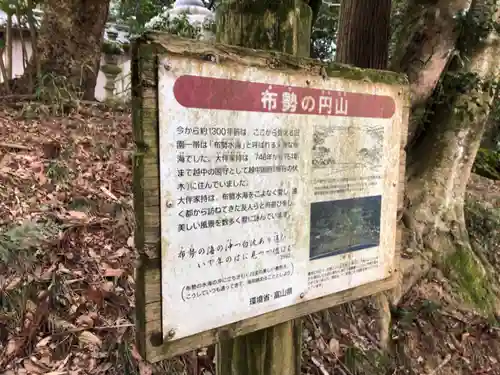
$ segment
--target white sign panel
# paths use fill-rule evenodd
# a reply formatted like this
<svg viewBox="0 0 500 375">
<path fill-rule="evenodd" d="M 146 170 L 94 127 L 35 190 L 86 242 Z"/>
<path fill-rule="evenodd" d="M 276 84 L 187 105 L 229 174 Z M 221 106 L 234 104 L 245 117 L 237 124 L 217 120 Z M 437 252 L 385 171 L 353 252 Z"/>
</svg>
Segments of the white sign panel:
<svg viewBox="0 0 500 375">
<path fill-rule="evenodd" d="M 173 57 L 159 63 L 159 100 L 163 332 L 174 332 L 177 339 L 285 307 L 389 277 L 395 250 L 397 195 L 402 107 L 395 88 L 387 85 L 285 73 L 235 65 L 224 65 Z"/>
</svg>

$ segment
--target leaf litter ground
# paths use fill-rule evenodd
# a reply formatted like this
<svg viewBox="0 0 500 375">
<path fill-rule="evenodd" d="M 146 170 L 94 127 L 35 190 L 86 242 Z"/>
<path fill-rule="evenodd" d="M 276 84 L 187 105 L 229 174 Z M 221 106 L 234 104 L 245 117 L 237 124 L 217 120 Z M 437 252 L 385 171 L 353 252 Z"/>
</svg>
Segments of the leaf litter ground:
<svg viewBox="0 0 500 375">
<path fill-rule="evenodd" d="M 147 374 L 154 370 L 141 360 L 133 345 L 134 331 L 134 271 L 136 256 L 133 247 L 133 216 L 131 182 L 131 157 L 133 150 L 130 113 L 113 113 L 91 108 L 84 115 L 76 113 L 60 117 L 28 116 L 23 111 L 0 108 L 0 373 L 9 374 Z"/>
<path fill-rule="evenodd" d="M 134 346 L 134 270 L 137 257 L 133 247 L 133 229 L 134 225 L 131 184 L 131 158 L 133 151 L 130 113 L 105 111 L 90 107 L 83 112 L 60 116 L 36 115 L 4 106 L 0 111 L 0 374 L 10 375 L 19 374 L 75 375 L 84 374 L 192 374 L 213 373 L 213 350 L 204 350 L 153 366 L 142 361 Z M 385 355 L 378 346 L 376 310 L 370 298 L 304 318 L 303 373 L 324 375 L 385 374 L 500 374 L 500 335 L 497 327 L 473 312 L 463 311 L 443 297 L 451 294 L 440 275 L 431 275 L 414 289 L 393 314 L 392 355 Z"/>
</svg>

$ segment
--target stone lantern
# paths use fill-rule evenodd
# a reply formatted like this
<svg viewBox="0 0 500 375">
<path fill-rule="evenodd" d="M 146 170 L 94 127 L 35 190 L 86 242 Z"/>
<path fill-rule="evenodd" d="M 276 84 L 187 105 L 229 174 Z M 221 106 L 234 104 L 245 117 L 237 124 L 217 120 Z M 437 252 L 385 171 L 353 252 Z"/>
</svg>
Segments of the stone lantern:
<svg viewBox="0 0 500 375">
<path fill-rule="evenodd" d="M 169 13 L 172 18 L 180 17 L 185 14 L 190 24 L 201 28 L 201 39 L 210 41 L 215 39 L 215 33 L 211 29 L 206 27 L 206 25 L 214 23 L 215 19 L 213 12 L 206 8 L 202 0 L 176 0 L 172 8 Z"/>
</svg>

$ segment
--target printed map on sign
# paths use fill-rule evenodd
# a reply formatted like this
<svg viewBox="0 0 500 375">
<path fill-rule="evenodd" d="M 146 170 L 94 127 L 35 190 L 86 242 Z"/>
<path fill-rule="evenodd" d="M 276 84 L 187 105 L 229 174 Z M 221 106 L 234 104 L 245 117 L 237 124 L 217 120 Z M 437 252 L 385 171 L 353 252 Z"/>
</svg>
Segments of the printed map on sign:
<svg viewBox="0 0 500 375">
<path fill-rule="evenodd" d="M 398 105 L 396 88 L 386 85 L 291 74 L 239 66 L 228 66 L 173 57 L 161 61 L 159 70 L 160 170 L 162 250 L 162 296 L 163 332 L 175 330 L 177 339 L 388 277 L 393 264 L 399 168 L 400 125 L 403 108 Z"/>
</svg>

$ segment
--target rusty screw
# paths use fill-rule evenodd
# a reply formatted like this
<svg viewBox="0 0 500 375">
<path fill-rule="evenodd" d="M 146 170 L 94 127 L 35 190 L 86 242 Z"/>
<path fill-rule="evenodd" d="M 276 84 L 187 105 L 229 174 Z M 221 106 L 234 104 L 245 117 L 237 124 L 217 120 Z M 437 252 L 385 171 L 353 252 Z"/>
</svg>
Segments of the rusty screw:
<svg viewBox="0 0 500 375">
<path fill-rule="evenodd" d="M 170 329 L 167 334 L 166 339 L 170 340 L 171 339 L 175 336 L 175 331 L 174 329 Z"/>
</svg>

